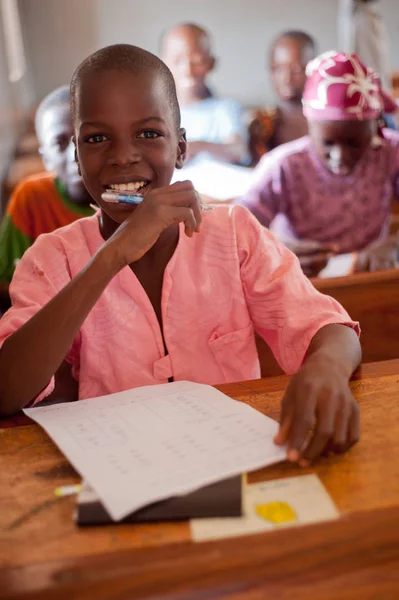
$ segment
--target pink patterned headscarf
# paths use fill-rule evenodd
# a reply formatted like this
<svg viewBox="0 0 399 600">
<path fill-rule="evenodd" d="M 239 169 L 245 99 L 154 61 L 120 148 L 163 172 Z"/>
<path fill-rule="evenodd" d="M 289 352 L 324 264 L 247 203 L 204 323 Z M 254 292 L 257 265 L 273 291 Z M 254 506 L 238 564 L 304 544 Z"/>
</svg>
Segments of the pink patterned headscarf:
<svg viewBox="0 0 399 600">
<path fill-rule="evenodd" d="M 306 72 L 307 78 L 302 101 L 304 114 L 307 119 L 314 120 L 367 120 L 378 119 L 383 112 L 392 113 L 396 111 L 398 107 L 393 99 L 382 89 L 379 77 L 372 69 L 366 67 L 355 54 L 349 55 L 333 51 L 322 54 L 308 64 Z"/>
</svg>

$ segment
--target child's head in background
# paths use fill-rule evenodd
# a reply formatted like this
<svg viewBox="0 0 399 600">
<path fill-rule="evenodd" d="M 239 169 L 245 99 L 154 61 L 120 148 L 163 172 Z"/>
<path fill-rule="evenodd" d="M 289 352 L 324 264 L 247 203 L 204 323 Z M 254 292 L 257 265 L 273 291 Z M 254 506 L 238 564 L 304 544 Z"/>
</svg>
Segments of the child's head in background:
<svg viewBox="0 0 399 600">
<path fill-rule="evenodd" d="M 309 64 L 307 70 L 307 79 L 303 96 L 303 106 L 304 114 L 308 121 L 309 133 L 314 147 L 320 159 L 332 172 L 345 177 L 352 173 L 363 154 L 372 145 L 380 145 L 382 137 L 378 130 L 378 120 L 383 112 L 394 112 L 397 107 L 393 100 L 382 89 L 378 75 L 361 63 L 357 56 L 334 52 L 329 52 L 321 55 Z"/>
<path fill-rule="evenodd" d="M 84 204 L 92 201 L 82 182 L 74 157 L 74 148 L 72 140 L 73 131 L 70 108 L 70 94 L 69 85 L 58 88 L 45 97 L 37 108 L 35 119 L 35 127 L 40 146 L 40 151 L 47 171 L 54 171 L 57 178 L 64 185 L 69 198 L 73 202 L 77 204 Z"/>
<path fill-rule="evenodd" d="M 179 100 L 182 104 L 186 104 L 205 99 L 211 95 L 206 83 L 208 76 L 215 67 L 216 61 L 212 53 L 210 36 L 204 29 L 197 25 L 188 23 L 175 26 L 164 34 L 161 41 L 161 57 L 170 69 L 175 79 Z"/>
<path fill-rule="evenodd" d="M 76 155 L 83 180 L 92 197 L 101 206 L 103 219 L 110 223 L 122 223 L 135 208 L 131 205 L 121 204 L 108 204 L 100 198 L 104 191 L 112 187 L 123 191 L 127 189 L 128 184 L 140 186 L 140 194 L 144 196 L 153 189 L 169 185 L 175 168 L 183 166 L 186 150 L 185 132 L 180 127 L 180 114 L 175 85 L 171 72 L 159 58 L 140 48 L 125 44 L 119 44 L 101 49 L 90 56 L 80 65 L 73 76 L 71 84 L 71 99 Z"/>
<path fill-rule="evenodd" d="M 269 62 L 269 66 L 274 87 L 280 101 L 284 103 L 300 104 L 306 79 L 306 64 L 315 57 L 315 43 L 312 37 L 305 32 L 297 31 L 286 31 L 278 36 L 274 41 L 270 49 Z"/>
</svg>

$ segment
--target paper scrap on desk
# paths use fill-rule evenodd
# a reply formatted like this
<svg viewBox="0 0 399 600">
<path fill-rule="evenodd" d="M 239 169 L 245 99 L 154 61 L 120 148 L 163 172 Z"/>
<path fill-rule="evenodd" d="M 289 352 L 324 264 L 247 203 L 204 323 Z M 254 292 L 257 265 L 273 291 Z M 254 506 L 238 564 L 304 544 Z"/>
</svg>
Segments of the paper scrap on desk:
<svg viewBox="0 0 399 600">
<path fill-rule="evenodd" d="M 329 278 L 346 276 L 353 273 L 356 259 L 355 253 L 348 253 L 335 256 L 330 258 L 326 266 L 318 275 L 318 277 L 323 278 Z"/>
<path fill-rule="evenodd" d="M 288 526 L 313 523 L 337 518 L 339 514 L 335 505 L 322 483 L 316 475 L 311 474 L 247 485 L 243 491 L 243 506 L 244 516 L 236 518 L 193 519 L 190 523 L 193 541 L 205 541 L 237 536 L 253 534 Z"/>
<path fill-rule="evenodd" d="M 219 480 L 281 461 L 286 457 L 286 449 L 274 445 L 273 439 L 278 429 L 277 423 L 244 403 L 233 400 L 211 386 L 187 382 L 174 383 L 144 387 L 89 400 L 25 409 L 25 413 L 43 427 L 79 473 L 95 490 L 113 519 L 118 520 L 151 503 L 180 494 L 184 494 Z"/>
</svg>

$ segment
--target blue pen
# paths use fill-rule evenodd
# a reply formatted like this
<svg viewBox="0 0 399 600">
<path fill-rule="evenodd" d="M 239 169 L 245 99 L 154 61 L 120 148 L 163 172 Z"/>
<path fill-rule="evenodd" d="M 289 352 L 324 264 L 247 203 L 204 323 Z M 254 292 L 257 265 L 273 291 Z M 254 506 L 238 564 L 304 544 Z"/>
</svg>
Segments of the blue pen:
<svg viewBox="0 0 399 600">
<path fill-rule="evenodd" d="M 124 193 L 112 192 L 105 192 L 101 195 L 103 200 L 109 203 L 122 203 L 136 205 L 140 204 L 143 201 L 144 197 L 140 195 L 128 194 Z M 208 204 L 202 201 L 200 205 L 202 212 L 206 212 L 214 210 L 214 206 Z"/>
<path fill-rule="evenodd" d="M 114 192 L 107 192 L 102 193 L 102 199 L 107 202 L 112 203 L 121 203 L 137 205 L 143 201 L 144 197 L 140 195 L 122 193 Z"/>
</svg>

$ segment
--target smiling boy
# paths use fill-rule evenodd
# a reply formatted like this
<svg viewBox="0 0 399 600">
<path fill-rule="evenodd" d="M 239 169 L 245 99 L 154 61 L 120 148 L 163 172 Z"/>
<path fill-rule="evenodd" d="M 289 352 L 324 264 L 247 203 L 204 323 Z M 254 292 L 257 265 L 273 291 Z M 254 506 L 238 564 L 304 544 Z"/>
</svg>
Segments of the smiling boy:
<svg viewBox="0 0 399 600">
<path fill-rule="evenodd" d="M 359 434 L 358 408 L 348 386 L 349 377 L 360 361 L 360 346 L 356 332 L 357 326 L 337 302 L 317 292 L 303 274 L 295 256 L 281 245 L 242 207 L 222 207 L 202 214 L 198 196 L 190 181 L 169 185 L 174 168 L 183 165 L 186 149 L 185 132 L 180 127 L 179 110 L 173 78 L 168 68 L 154 55 L 133 46 L 117 45 L 100 50 L 80 64 L 72 80 L 71 88 L 77 162 L 87 189 L 100 207 L 100 216 L 87 218 L 40 238 L 19 263 L 11 288 L 13 306 L 0 323 L 0 413 L 11 414 L 33 400 L 37 403 L 57 388 L 62 374 L 79 383 L 79 390 L 69 400 L 89 398 L 142 386 L 182 379 L 212 384 L 260 377 L 260 372 L 254 337 L 255 328 L 268 343 L 285 371 L 295 374 L 282 401 L 282 423 L 276 442 L 288 442 L 289 458 L 306 464 L 326 449 L 344 451 L 357 441 Z M 112 187 L 140 185 L 143 200 L 138 206 L 108 204 L 101 196 Z"/>
</svg>

